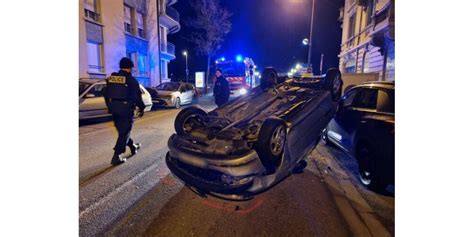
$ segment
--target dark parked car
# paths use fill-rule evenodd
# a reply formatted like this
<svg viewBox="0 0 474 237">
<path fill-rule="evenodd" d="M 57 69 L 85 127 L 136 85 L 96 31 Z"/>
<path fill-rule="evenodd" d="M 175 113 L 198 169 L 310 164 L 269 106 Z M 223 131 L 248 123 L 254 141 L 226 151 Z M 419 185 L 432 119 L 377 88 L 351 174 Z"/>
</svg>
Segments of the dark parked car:
<svg viewBox="0 0 474 237">
<path fill-rule="evenodd" d="M 394 115 L 395 93 L 395 86 L 394 82 L 368 82 L 361 85 L 353 87 L 346 92 L 340 102 L 336 115 L 329 123 L 322 135 L 322 140 L 336 145 L 357 160 L 359 164 L 359 176 L 362 183 L 371 190 L 378 191 L 384 190 L 388 184 L 394 184 L 394 146 L 395 120 Z"/>
<path fill-rule="evenodd" d="M 329 69 L 325 77 L 294 79 L 279 76 L 273 68 L 265 68 L 260 86 L 254 88 L 247 94 L 239 97 L 208 113 L 196 106 L 186 108 L 178 113 L 175 123 L 176 134 L 172 135 L 168 142 L 169 151 L 166 157 L 167 164 L 172 173 L 182 180 L 194 191 L 202 195 L 208 194 L 227 199 L 244 200 L 266 190 L 279 182 L 296 170 L 301 170 L 305 165 L 304 158 L 318 144 L 321 133 L 336 112 L 337 102 L 341 95 L 342 79 L 338 69 Z"/>
</svg>

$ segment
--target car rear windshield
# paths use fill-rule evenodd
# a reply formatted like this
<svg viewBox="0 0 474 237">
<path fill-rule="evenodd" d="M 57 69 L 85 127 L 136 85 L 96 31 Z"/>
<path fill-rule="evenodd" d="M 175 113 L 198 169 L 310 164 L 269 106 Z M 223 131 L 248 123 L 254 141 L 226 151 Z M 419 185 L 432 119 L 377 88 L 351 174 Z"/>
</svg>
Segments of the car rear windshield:
<svg viewBox="0 0 474 237">
<path fill-rule="evenodd" d="M 88 83 L 79 82 L 79 95 L 83 94 L 86 89 L 92 84 Z"/>
<path fill-rule="evenodd" d="M 167 83 L 163 83 L 157 86 L 156 88 L 157 90 L 172 91 L 177 91 L 180 85 L 180 83 L 169 82 Z"/>
</svg>

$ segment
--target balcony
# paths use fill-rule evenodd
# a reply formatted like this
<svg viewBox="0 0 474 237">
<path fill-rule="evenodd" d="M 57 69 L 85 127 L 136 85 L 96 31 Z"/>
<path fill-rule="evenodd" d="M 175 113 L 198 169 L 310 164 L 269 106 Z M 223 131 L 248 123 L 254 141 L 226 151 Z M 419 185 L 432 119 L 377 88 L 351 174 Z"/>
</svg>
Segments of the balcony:
<svg viewBox="0 0 474 237">
<path fill-rule="evenodd" d="M 166 26 L 169 30 L 169 34 L 177 33 L 180 29 L 180 22 L 179 24 L 180 17 L 179 12 L 171 6 L 167 6 L 166 8 L 166 12 L 162 11 L 160 15 L 160 23 L 161 23 Z"/>
<path fill-rule="evenodd" d="M 175 45 L 169 42 L 167 43 L 161 43 L 160 46 L 161 54 L 164 59 L 171 60 L 175 59 L 176 58 L 175 53 Z"/>
</svg>

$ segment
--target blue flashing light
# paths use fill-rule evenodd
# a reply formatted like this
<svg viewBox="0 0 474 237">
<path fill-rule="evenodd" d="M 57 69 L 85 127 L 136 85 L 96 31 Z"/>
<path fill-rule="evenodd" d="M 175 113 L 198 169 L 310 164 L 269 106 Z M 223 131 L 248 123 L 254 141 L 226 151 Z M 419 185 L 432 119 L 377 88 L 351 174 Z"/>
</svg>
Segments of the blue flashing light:
<svg viewBox="0 0 474 237">
<path fill-rule="evenodd" d="M 220 59 L 221 61 L 225 61 L 225 57 L 221 57 Z"/>
<path fill-rule="evenodd" d="M 236 55 L 236 61 L 239 62 L 243 61 L 243 59 L 242 55 L 238 54 L 240 55 Z"/>
</svg>

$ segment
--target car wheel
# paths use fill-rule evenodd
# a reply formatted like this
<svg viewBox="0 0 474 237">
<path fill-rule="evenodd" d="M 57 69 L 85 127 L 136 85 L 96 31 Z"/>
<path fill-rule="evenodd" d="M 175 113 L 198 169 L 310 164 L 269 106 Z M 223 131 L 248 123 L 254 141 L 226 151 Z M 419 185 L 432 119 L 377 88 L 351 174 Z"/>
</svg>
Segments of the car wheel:
<svg viewBox="0 0 474 237">
<path fill-rule="evenodd" d="M 256 145 L 256 150 L 261 162 L 266 169 L 268 173 L 274 173 L 276 169 L 280 167 L 282 163 L 282 157 L 286 140 L 287 130 L 286 132 L 287 127 L 284 121 L 278 118 L 267 118 L 263 123 L 260 129 L 258 137 L 258 141 Z"/>
<path fill-rule="evenodd" d="M 383 181 L 382 173 L 381 172 L 380 167 L 378 167 L 377 162 L 380 157 L 378 157 L 378 152 L 375 144 L 367 140 L 363 140 L 357 145 L 357 149 L 356 156 L 358 161 L 359 167 L 359 178 L 363 185 L 370 190 L 377 191 L 379 192 L 384 190 L 387 185 Z"/>
<path fill-rule="evenodd" d="M 262 76 L 260 84 L 260 88 L 263 90 L 265 90 L 274 86 L 278 83 L 278 75 L 277 70 L 271 67 L 267 67 L 267 69 L 266 67 L 262 73 Z"/>
<path fill-rule="evenodd" d="M 175 108 L 179 109 L 181 105 L 180 99 L 181 98 L 177 97 L 175 103 Z"/>
<path fill-rule="evenodd" d="M 180 111 L 177 116 L 174 124 L 176 133 L 179 135 L 186 135 L 190 133 L 193 129 L 201 125 L 205 120 L 206 115 L 207 117 L 207 113 L 203 110 L 197 107 L 189 107 Z"/>
<path fill-rule="evenodd" d="M 323 85 L 323 89 L 328 90 L 331 94 L 333 101 L 337 101 L 341 98 L 342 92 L 342 86 L 343 84 L 340 71 L 336 68 L 330 68 L 326 73 L 325 79 Z"/>
</svg>

